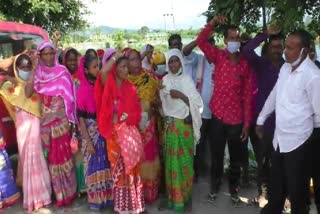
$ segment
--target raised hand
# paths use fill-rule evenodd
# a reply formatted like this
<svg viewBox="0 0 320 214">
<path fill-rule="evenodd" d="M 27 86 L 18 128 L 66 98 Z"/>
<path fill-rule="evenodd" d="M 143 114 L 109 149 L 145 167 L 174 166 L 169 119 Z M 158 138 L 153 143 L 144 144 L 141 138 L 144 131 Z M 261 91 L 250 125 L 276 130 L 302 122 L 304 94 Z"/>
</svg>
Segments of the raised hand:
<svg viewBox="0 0 320 214">
<path fill-rule="evenodd" d="M 210 25 L 215 26 L 219 24 L 223 25 L 224 24 L 228 22 L 228 19 L 224 16 L 215 16 L 209 23 Z"/>
<path fill-rule="evenodd" d="M 277 25 L 270 25 L 267 30 L 267 33 L 270 35 L 275 35 L 280 33 L 281 31 L 281 27 Z"/>
<path fill-rule="evenodd" d="M 124 56 L 124 53 L 120 51 L 117 51 L 113 56 L 115 60 L 115 61 Z"/>
<path fill-rule="evenodd" d="M 179 91 L 177 90 L 170 90 L 170 96 L 174 99 L 182 99 L 185 95 Z"/>
<path fill-rule="evenodd" d="M 53 35 L 54 36 L 54 40 L 57 41 L 59 41 L 61 37 L 61 35 L 60 31 L 56 30 Z"/>
</svg>

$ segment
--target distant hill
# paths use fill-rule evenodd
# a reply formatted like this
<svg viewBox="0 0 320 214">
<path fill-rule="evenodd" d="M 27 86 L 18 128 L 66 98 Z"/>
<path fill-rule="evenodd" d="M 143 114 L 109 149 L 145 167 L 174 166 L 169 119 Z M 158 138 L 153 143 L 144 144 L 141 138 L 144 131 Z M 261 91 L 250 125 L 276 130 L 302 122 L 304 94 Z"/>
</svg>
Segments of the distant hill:
<svg viewBox="0 0 320 214">
<path fill-rule="evenodd" d="M 101 33 L 106 33 L 110 34 L 108 33 L 113 33 L 117 31 L 117 30 L 121 30 L 119 28 L 115 28 L 107 26 L 101 26 L 97 27 L 89 30 L 93 31 L 97 30 L 103 32 Z"/>
<path fill-rule="evenodd" d="M 137 30 L 128 29 L 112 28 L 114 27 L 104 26 L 100 26 L 96 27 L 90 28 L 80 31 L 73 32 L 73 34 L 87 35 L 91 35 L 93 33 L 97 32 L 97 31 L 102 33 L 105 34 L 110 34 L 114 33 L 119 30 L 125 30 L 129 32 L 136 32 Z"/>
</svg>

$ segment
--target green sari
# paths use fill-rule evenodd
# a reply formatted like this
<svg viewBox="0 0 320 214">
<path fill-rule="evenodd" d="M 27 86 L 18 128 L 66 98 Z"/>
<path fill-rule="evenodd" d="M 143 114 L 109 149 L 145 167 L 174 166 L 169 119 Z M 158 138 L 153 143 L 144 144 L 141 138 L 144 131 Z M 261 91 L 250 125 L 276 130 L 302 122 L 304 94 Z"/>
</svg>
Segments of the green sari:
<svg viewBox="0 0 320 214">
<path fill-rule="evenodd" d="M 184 211 L 187 205 L 191 202 L 192 198 L 192 190 L 194 170 L 193 169 L 194 142 L 192 126 L 188 124 L 185 124 L 184 120 L 177 119 L 173 118 L 166 118 L 165 150 L 165 170 L 166 188 L 168 196 L 168 204 L 169 208 L 174 210 L 180 212 Z"/>
</svg>

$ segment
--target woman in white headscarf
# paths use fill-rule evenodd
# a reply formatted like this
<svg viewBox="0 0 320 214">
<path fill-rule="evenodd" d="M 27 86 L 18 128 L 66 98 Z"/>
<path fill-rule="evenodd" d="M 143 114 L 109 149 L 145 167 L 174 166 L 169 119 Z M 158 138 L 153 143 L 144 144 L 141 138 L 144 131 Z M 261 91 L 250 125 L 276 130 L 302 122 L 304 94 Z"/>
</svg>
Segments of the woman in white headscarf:
<svg viewBox="0 0 320 214">
<path fill-rule="evenodd" d="M 168 57 L 167 66 L 168 74 L 163 78 L 162 87 L 160 91 L 160 96 L 162 104 L 162 109 L 166 119 L 165 148 L 165 176 L 168 198 L 168 206 L 176 211 L 187 211 L 191 209 L 192 201 L 192 188 L 194 171 L 193 170 L 193 161 L 194 149 L 200 138 L 201 117 L 201 113 L 203 109 L 203 103 L 200 95 L 196 89 L 192 80 L 188 75 L 184 74 L 184 64 L 183 57 L 180 50 L 176 49 L 172 49 L 167 53 Z"/>
<path fill-rule="evenodd" d="M 153 46 L 149 44 L 144 44 L 146 45 L 142 46 L 140 53 L 141 54 L 142 62 L 142 68 L 151 73 L 154 71 L 154 65 L 153 67 L 152 57 L 154 49 L 154 47 Z"/>
</svg>

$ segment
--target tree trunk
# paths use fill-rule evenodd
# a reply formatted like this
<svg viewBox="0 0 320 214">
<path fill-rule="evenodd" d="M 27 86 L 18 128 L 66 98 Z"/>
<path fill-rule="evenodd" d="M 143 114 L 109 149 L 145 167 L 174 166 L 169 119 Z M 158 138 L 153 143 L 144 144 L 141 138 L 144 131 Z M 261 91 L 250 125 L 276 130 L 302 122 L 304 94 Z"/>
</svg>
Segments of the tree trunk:
<svg viewBox="0 0 320 214">
<path fill-rule="evenodd" d="M 262 2 L 261 1 L 262 5 L 261 3 L 262 7 L 262 14 L 263 28 L 265 31 L 267 29 L 266 16 L 266 9 L 265 0 L 261 0 Z"/>
</svg>

